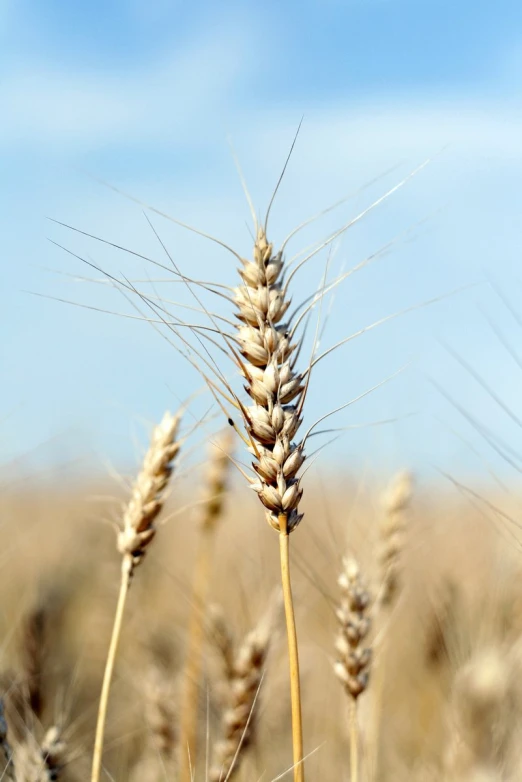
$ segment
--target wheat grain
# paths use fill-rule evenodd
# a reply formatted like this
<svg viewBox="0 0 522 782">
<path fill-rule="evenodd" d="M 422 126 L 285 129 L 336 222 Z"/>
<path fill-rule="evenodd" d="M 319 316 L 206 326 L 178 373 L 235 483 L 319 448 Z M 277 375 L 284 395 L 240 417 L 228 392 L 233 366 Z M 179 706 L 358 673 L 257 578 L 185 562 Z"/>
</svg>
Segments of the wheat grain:
<svg viewBox="0 0 522 782">
<path fill-rule="evenodd" d="M 294 442 L 302 421 L 303 377 L 296 371 L 292 357 L 299 345 L 292 344 L 289 326 L 282 321 L 290 303 L 282 282 L 283 261 L 281 253 L 274 253 L 263 228 L 259 227 L 253 253 L 253 260 L 244 260 L 240 274 L 244 284 L 235 288 L 235 302 L 241 324 L 238 328 L 238 339 L 243 360 L 237 362 L 246 382 L 245 388 L 254 403 L 249 408 L 242 408 L 246 427 L 251 442 L 250 449 L 255 459 L 254 468 L 259 478 L 250 482 L 266 510 L 267 521 L 278 533 L 282 527 L 288 533 L 294 530 L 302 519 L 299 508 L 302 491 L 297 475 L 304 461 L 303 444 Z"/>
<path fill-rule="evenodd" d="M 370 598 L 369 593 L 362 583 L 358 564 L 353 558 L 345 558 L 343 562 L 343 570 L 338 580 L 341 591 L 341 601 L 336 613 L 339 624 L 339 632 L 336 642 L 336 647 L 339 657 L 334 667 L 336 674 L 344 686 L 347 693 L 355 700 L 365 691 L 368 685 L 371 656 L 371 649 L 364 646 L 364 641 L 369 633 L 371 622 L 369 615 Z"/>
<path fill-rule="evenodd" d="M 181 414 L 173 415 L 167 412 L 161 422 L 153 431 L 150 446 L 145 456 L 142 468 L 133 487 L 131 498 L 125 508 L 123 516 L 123 527 L 118 536 L 117 546 L 119 551 L 123 556 L 123 567 L 128 570 L 130 577 L 145 555 L 146 550 L 156 533 L 154 522 L 161 510 L 163 502 L 162 496 L 172 473 L 172 463 L 180 450 L 180 443 L 177 437 Z"/>
</svg>

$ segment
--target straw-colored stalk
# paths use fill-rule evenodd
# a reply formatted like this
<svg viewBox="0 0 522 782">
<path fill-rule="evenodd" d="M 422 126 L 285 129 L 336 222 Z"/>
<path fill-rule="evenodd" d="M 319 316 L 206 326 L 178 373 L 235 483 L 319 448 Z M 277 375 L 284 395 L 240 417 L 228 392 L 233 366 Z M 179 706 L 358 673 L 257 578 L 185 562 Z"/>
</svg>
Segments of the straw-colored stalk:
<svg viewBox="0 0 522 782">
<path fill-rule="evenodd" d="M 163 502 L 163 495 L 173 470 L 172 463 L 179 451 L 180 445 L 177 436 L 181 414 L 173 415 L 166 412 L 160 424 L 153 430 L 150 447 L 145 456 L 142 469 L 133 487 L 131 498 L 124 510 L 122 528 L 118 535 L 117 547 L 122 556 L 120 589 L 101 691 L 95 737 L 91 778 L 92 782 L 98 782 L 100 778 L 105 727 L 110 688 L 121 631 L 125 605 L 132 577 L 136 568 L 141 562 L 156 532 L 155 521 L 162 508 Z"/>
<path fill-rule="evenodd" d="M 401 560 L 407 523 L 407 512 L 411 502 L 413 491 L 413 478 L 409 471 L 403 470 L 392 479 L 382 496 L 382 514 L 379 527 L 378 563 L 379 567 L 378 582 L 375 587 L 376 600 L 374 611 L 374 619 L 378 633 L 378 659 L 373 676 L 370 726 L 374 768 L 370 778 L 378 778 L 379 770 L 382 705 L 385 684 L 387 655 L 386 651 L 388 632 L 391 614 L 397 603 L 402 587 L 402 573 Z"/>
<path fill-rule="evenodd" d="M 343 560 L 343 570 L 338 580 L 341 591 L 341 600 L 336 612 L 339 625 L 339 630 L 336 642 L 337 659 L 334 665 L 334 669 L 350 700 L 350 723 L 349 727 L 350 745 L 350 782 L 359 782 L 359 734 L 357 709 L 359 697 L 368 687 L 371 658 L 371 649 L 364 644 L 371 625 L 369 614 L 370 596 L 361 579 L 359 567 L 355 559 L 347 558 Z"/>
<path fill-rule="evenodd" d="M 184 782 L 192 782 L 192 766 L 195 762 L 197 751 L 198 721 L 198 711 L 205 622 L 205 613 L 212 566 L 216 528 L 223 511 L 227 479 L 231 463 L 230 457 L 232 449 L 231 430 L 226 430 L 220 438 L 213 444 L 201 507 L 202 513 L 200 532 L 193 579 L 191 612 L 188 635 L 185 685 L 180 734 L 180 779 Z"/>
<path fill-rule="evenodd" d="M 259 694 L 270 644 L 274 632 L 279 605 L 279 600 L 273 601 L 266 614 L 252 632 L 247 635 L 236 652 L 232 637 L 219 613 L 214 613 L 212 637 L 222 659 L 224 675 L 221 683 L 225 702 L 221 720 L 221 736 L 214 748 L 211 766 L 209 772 L 209 782 L 223 782 L 230 779 L 238 771 L 244 752 L 252 742 L 254 736 Z"/>
<path fill-rule="evenodd" d="M 249 407 L 239 404 L 248 436 L 248 447 L 254 458 L 253 466 L 258 479 L 251 479 L 251 485 L 265 508 L 267 522 L 279 533 L 281 574 L 286 618 L 290 671 L 294 782 L 304 782 L 303 743 L 298 647 L 290 575 L 289 536 L 303 518 L 298 508 L 302 495 L 298 473 L 304 461 L 304 441 L 294 442 L 302 421 L 302 410 L 306 394 L 306 381 L 294 368 L 300 342 L 292 343 L 293 329 L 282 321 L 290 304 L 284 279 L 282 251 L 274 254 L 263 227 L 258 227 L 252 260 L 243 260 L 239 271 L 243 284 L 235 288 L 236 316 L 240 322 L 237 335 L 240 355 L 233 349 L 237 365 L 245 381 L 245 389 L 253 402 Z"/>
</svg>

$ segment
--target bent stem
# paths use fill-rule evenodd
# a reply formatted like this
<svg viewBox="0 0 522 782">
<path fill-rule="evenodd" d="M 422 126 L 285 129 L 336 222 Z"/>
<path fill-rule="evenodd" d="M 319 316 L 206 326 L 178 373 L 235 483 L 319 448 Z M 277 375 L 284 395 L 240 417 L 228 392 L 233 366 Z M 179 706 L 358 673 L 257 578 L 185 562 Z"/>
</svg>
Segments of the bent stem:
<svg viewBox="0 0 522 782">
<path fill-rule="evenodd" d="M 294 782 L 304 782 L 303 751 L 303 740 L 298 646 L 290 574 L 289 549 L 289 538 L 286 513 L 279 516 L 280 532 L 279 536 L 281 573 L 286 623 L 290 673 L 291 706 L 292 720 L 292 735 L 294 774 Z"/>
<path fill-rule="evenodd" d="M 105 728 L 109 696 L 114 667 L 121 631 L 126 600 L 129 589 L 133 566 L 131 557 L 127 555 L 123 557 L 120 589 L 109 649 L 107 657 L 99 704 L 95 737 L 91 778 L 91 782 L 99 782 L 101 769 Z"/>
</svg>

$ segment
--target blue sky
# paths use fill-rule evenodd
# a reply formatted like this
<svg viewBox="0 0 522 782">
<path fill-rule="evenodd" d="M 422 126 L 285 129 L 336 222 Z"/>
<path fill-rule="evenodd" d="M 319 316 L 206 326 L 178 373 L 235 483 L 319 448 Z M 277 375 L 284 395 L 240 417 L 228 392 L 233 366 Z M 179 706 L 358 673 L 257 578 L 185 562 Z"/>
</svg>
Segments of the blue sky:
<svg viewBox="0 0 522 782">
<path fill-rule="evenodd" d="M 334 419 L 342 427 L 397 417 L 392 425 L 350 430 L 324 454 L 323 464 L 336 455 L 362 471 L 387 471 L 406 466 L 434 476 L 439 467 L 461 474 L 516 474 L 505 458 L 520 440 L 520 368 L 508 345 L 522 356 L 519 316 L 522 191 L 522 5 L 513 3 L 370 0 L 272 3 L 178 3 L 165 0 L 73 3 L 0 0 L 0 147 L 2 250 L 1 316 L 3 323 L 0 455 L 3 463 L 25 468 L 80 464 L 80 470 L 132 461 L 149 424 L 200 386 L 200 380 L 171 346 L 146 324 L 60 303 L 45 295 L 132 314 L 132 307 L 115 291 L 76 278 L 97 276 L 81 262 L 47 241 L 49 237 L 114 274 L 145 278 L 154 274 L 149 265 L 47 222 L 49 216 L 159 259 L 161 251 L 139 207 L 95 181 L 96 176 L 175 216 L 225 240 L 244 254 L 249 252 L 248 213 L 226 137 L 231 136 L 257 209 L 264 210 L 301 116 L 305 121 L 270 223 L 276 243 L 301 220 L 349 193 L 356 196 L 303 234 L 303 244 L 312 243 L 365 208 L 428 157 L 430 164 L 346 235 L 333 254 L 332 274 L 348 268 L 397 237 L 389 253 L 346 281 L 335 296 L 322 340 L 324 346 L 389 314 L 465 287 L 441 302 L 410 312 L 355 340 L 322 365 L 309 400 L 310 421 L 409 364 L 397 378 Z M 154 224 L 182 269 L 201 278 L 234 283 L 234 265 L 227 253 L 156 217 Z M 325 267 L 321 257 L 297 279 L 296 300 L 318 284 Z M 488 440 L 452 405 L 448 396 L 495 435 Z M 488 393 L 448 350 L 447 344 L 492 386 Z M 156 283 L 159 296 L 184 299 L 171 283 Z M 194 403 L 194 416 L 208 404 L 203 397 Z"/>
</svg>

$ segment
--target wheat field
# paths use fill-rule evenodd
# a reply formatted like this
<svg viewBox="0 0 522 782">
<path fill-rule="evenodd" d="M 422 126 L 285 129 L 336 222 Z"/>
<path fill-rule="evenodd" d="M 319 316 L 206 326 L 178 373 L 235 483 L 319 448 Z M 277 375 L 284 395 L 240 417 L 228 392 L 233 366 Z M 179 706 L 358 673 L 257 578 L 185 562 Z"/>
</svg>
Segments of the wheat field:
<svg viewBox="0 0 522 782">
<path fill-rule="evenodd" d="M 248 258 L 216 241 L 235 256 L 240 276 L 227 284 L 189 279 L 163 247 L 177 277 L 191 292 L 200 321 L 187 323 L 156 298 L 123 279 L 109 281 L 149 313 L 143 318 L 166 331 L 179 355 L 199 372 L 216 427 L 210 435 L 191 411 L 192 398 L 151 426 L 151 439 L 133 475 L 67 487 L 64 480 L 44 489 L 23 480 L 1 491 L 4 542 L 2 581 L 2 780 L 168 780 L 214 782 L 295 779 L 369 781 L 516 782 L 522 770 L 518 736 L 522 714 L 520 666 L 522 611 L 519 595 L 522 571 L 516 536 L 517 501 L 486 487 L 416 484 L 414 464 L 396 475 L 362 481 L 339 467 L 324 474 L 314 465 L 312 437 L 331 414 L 327 409 L 315 424 L 304 423 L 310 383 L 332 382 L 322 360 L 367 330 L 343 336 L 327 348 L 319 344 L 323 299 L 355 270 L 328 279 L 329 246 L 409 180 L 413 173 L 340 229 L 287 263 L 285 254 L 294 230 L 277 250 L 266 234 L 273 199 L 261 223 L 252 208 L 255 244 Z M 298 270 L 324 250 L 326 258 L 323 282 L 295 307 L 291 288 Z M 204 300 L 205 294 L 218 295 L 224 308 L 214 312 Z M 198 462 L 183 460 L 196 447 Z M 381 326 L 395 314 L 367 327 Z"/>
<path fill-rule="evenodd" d="M 368 643 L 377 644 L 367 690 L 359 697 L 360 779 L 405 780 L 517 779 L 520 766 L 517 750 L 522 707 L 517 655 L 522 629 L 520 556 L 483 515 L 449 493 L 446 499 L 418 489 L 411 498 L 401 547 L 400 598 L 380 626 L 374 620 Z M 81 487 L 71 491 L 2 492 L 2 517 L 5 542 L 2 572 L 2 691 L 17 779 L 88 779 L 99 693 L 117 594 L 119 566 L 111 528 L 94 520 L 92 497 L 114 494 L 114 486 Z M 150 548 L 131 592 L 108 714 L 104 765 L 107 779 L 177 779 L 188 631 L 192 604 L 192 577 L 201 529 L 199 509 L 192 509 L 186 518 L 175 517 L 159 530 L 162 543 Z M 342 555 L 356 555 L 370 591 L 378 581 L 379 530 L 382 521 L 381 486 L 349 487 L 345 478 L 328 487 L 311 484 L 305 509 L 315 525 L 303 526 L 295 546 L 294 579 L 301 653 L 305 752 L 312 753 L 304 766 L 310 779 L 350 779 L 349 701 L 334 671 Z M 206 755 L 214 753 L 221 738 L 223 713 L 227 706 L 221 643 L 216 636 L 214 615 L 220 619 L 237 648 L 265 615 L 278 580 L 272 530 L 259 522 L 255 499 L 238 485 L 230 488 L 216 534 L 204 624 L 203 661 L 197 688 L 199 749 L 194 764 L 194 779 L 206 779 Z M 254 728 L 234 777 L 239 780 L 274 779 L 291 765 L 287 669 L 282 616 L 275 617 L 255 711 Z M 40 749 L 47 730 L 58 725 L 64 745 L 58 771 L 48 771 Z M 166 516 L 190 498 L 194 488 L 181 481 L 166 506 Z M 114 503 L 107 500 L 95 504 L 98 518 L 114 518 Z M 374 700 L 379 668 L 385 671 L 378 705 Z M 22 756 L 31 750 L 34 770 L 22 768 Z M 376 718 L 379 724 L 378 747 L 374 746 Z"/>
</svg>

